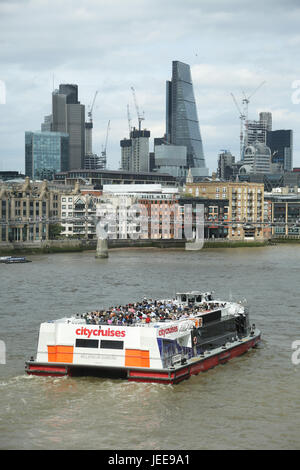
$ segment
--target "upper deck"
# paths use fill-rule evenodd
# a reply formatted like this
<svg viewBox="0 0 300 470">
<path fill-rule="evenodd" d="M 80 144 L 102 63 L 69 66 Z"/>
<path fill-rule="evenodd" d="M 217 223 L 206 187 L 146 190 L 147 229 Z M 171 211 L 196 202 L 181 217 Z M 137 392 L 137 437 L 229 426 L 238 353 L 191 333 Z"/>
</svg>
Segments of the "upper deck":
<svg viewBox="0 0 300 470">
<path fill-rule="evenodd" d="M 159 300 L 147 299 L 145 298 L 141 301 L 93 311 L 81 314 L 77 313 L 69 317 L 62 318 L 55 321 L 61 323 L 88 325 L 97 325 L 143 327 L 151 327 L 158 328 L 167 323 L 178 323 L 188 320 L 193 320 L 197 324 L 208 321 L 216 321 L 223 317 L 243 313 L 243 307 L 238 303 L 216 300 L 213 299 L 212 292 L 207 292 L 193 291 L 191 292 L 179 293 L 172 299 Z"/>
</svg>

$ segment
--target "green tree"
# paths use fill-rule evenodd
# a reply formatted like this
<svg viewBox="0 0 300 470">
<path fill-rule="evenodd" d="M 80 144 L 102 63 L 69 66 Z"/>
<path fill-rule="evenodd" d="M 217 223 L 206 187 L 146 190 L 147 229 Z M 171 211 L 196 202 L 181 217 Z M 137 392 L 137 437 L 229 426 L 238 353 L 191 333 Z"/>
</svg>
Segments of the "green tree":
<svg viewBox="0 0 300 470">
<path fill-rule="evenodd" d="M 52 240 L 61 238 L 61 233 L 64 229 L 63 228 L 60 224 L 50 224 L 49 227 L 49 239 Z"/>
</svg>

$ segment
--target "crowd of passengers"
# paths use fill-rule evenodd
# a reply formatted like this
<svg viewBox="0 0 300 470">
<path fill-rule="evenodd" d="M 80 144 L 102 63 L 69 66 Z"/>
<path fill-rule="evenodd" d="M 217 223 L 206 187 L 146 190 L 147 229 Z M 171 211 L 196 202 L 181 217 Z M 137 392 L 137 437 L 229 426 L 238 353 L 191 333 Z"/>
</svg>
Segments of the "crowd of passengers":
<svg viewBox="0 0 300 470">
<path fill-rule="evenodd" d="M 144 299 L 143 301 L 130 304 L 123 306 L 112 307 L 108 309 L 89 312 L 80 316 L 85 319 L 87 324 L 91 324 L 108 325 L 106 324 L 129 326 L 137 324 L 147 323 L 161 321 L 170 321 L 187 319 L 201 313 L 224 307 L 225 303 L 204 302 L 200 305 L 189 304 L 188 306 L 182 306 L 174 304 L 172 301 L 158 301 L 150 299 Z"/>
</svg>

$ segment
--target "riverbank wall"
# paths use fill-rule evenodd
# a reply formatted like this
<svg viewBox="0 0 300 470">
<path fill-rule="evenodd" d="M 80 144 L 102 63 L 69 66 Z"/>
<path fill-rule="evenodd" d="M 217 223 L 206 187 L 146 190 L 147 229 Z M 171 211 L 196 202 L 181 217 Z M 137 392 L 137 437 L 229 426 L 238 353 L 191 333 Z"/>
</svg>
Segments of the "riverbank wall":
<svg viewBox="0 0 300 470">
<path fill-rule="evenodd" d="M 75 239 L 65 240 L 54 240 L 27 242 L 0 243 L 0 256 L 11 255 L 23 255 L 51 253 L 81 252 L 91 250 L 96 250 L 97 240 Z M 125 248 L 148 248 L 171 249 L 185 249 L 186 240 L 158 240 L 108 239 L 108 249 Z M 300 239 L 277 238 L 272 240 L 258 241 L 253 240 L 245 241 L 232 241 L 225 239 L 209 239 L 204 241 L 203 249 L 218 248 L 260 247 L 282 243 L 300 243 Z"/>
</svg>

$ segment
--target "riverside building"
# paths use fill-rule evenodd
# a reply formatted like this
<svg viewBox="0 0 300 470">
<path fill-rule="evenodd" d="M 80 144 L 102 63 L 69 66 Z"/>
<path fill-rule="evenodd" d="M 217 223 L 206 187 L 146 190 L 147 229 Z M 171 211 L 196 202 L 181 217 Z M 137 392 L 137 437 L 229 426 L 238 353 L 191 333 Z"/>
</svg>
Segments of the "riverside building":
<svg viewBox="0 0 300 470">
<path fill-rule="evenodd" d="M 60 209 L 59 195 L 57 191 L 49 190 L 46 180 L 36 185 L 31 183 L 29 177 L 26 177 L 24 182 L 20 183 L 6 184 L 0 184 L 0 198 L 1 242 L 19 242 L 47 240 L 49 237 L 49 219 L 58 217 Z"/>
<path fill-rule="evenodd" d="M 165 188 L 159 184 L 141 184 L 139 185 L 107 185 L 103 187 L 103 195 L 100 202 L 97 206 L 97 213 L 106 216 L 109 226 L 108 234 L 109 238 L 126 239 L 130 238 L 147 239 L 170 239 L 177 238 L 178 232 L 182 225 L 180 217 L 181 211 L 178 203 L 179 195 L 178 188 Z M 176 221 L 179 222 L 177 227 Z"/>
<path fill-rule="evenodd" d="M 102 192 L 93 190 L 80 190 L 78 184 L 73 192 L 60 194 L 61 222 L 62 230 L 61 235 L 65 237 L 92 239 L 96 237 L 96 226 L 95 222 L 96 212 L 96 206 L 100 199 Z"/>
<path fill-rule="evenodd" d="M 262 240 L 264 237 L 263 233 L 264 219 L 264 185 L 253 183 L 229 182 L 218 181 L 208 182 L 200 182 L 186 183 L 185 188 L 185 194 L 193 197 L 217 200 L 228 200 L 228 222 L 225 224 L 228 225 L 228 239 L 233 240 Z"/>
</svg>

